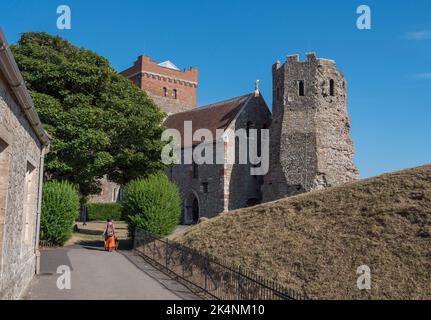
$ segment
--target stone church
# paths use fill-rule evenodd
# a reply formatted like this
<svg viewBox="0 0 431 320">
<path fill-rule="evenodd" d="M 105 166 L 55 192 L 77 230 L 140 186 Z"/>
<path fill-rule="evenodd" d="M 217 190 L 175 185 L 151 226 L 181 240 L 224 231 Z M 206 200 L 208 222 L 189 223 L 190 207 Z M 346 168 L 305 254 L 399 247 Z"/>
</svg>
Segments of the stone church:
<svg viewBox="0 0 431 320">
<path fill-rule="evenodd" d="M 16 299 L 21 297 L 34 275 L 39 270 L 39 231 L 41 207 L 41 196 L 44 156 L 48 150 L 49 137 L 43 129 L 31 99 L 4 35 L 0 28 L 0 299 Z"/>
<path fill-rule="evenodd" d="M 349 135 L 350 126 L 346 103 L 346 82 L 342 73 L 338 70 L 334 61 L 316 58 L 315 53 L 307 53 L 305 61 L 300 61 L 298 55 L 288 56 L 285 63 L 276 62 L 272 67 L 273 81 L 273 108 L 271 113 L 257 86 L 253 92 L 196 109 L 197 76 L 198 70 L 194 68 L 180 70 L 171 62 L 156 63 L 147 56 L 140 56 L 132 67 L 121 73 L 147 93 L 160 109 L 168 115 L 164 123 L 165 127 L 182 132 L 185 121 L 192 121 L 194 131 L 203 128 L 214 132 L 218 129 L 270 129 L 269 171 L 266 176 L 254 176 L 250 174 L 251 163 L 243 164 L 176 164 L 167 168 L 166 173 L 171 180 L 179 186 L 183 200 L 183 223 L 188 224 L 197 222 L 201 217 L 209 218 L 223 212 L 274 200 L 293 195 L 320 189 L 351 181 L 357 178 L 358 172 L 353 163 L 353 144 Z M 115 202 L 115 186 L 108 187 L 104 184 L 104 193 Z M 237 152 L 239 142 L 235 139 L 225 142 L 225 157 L 231 143 Z M 196 146 L 183 144 L 181 152 Z M 93 197 L 93 201 L 101 201 L 103 195 Z M 217 146 L 217 141 L 213 141 L 213 146 Z"/>
</svg>

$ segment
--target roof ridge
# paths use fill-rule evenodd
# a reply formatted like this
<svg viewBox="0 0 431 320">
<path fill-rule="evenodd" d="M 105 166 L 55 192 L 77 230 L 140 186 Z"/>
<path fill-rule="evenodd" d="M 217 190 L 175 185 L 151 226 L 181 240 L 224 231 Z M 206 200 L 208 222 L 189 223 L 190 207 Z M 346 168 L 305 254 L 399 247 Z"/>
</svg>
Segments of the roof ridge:
<svg viewBox="0 0 431 320">
<path fill-rule="evenodd" d="M 255 93 L 253 92 L 254 93 L 250 93 L 235 97 L 225 100 L 216 102 L 211 104 L 205 105 L 197 108 L 193 110 L 188 110 L 172 114 L 167 117 L 169 117 L 174 116 L 179 114 L 192 113 L 197 112 L 211 108 L 213 108 L 226 103 L 239 99 L 248 97 L 253 94 Z"/>
</svg>

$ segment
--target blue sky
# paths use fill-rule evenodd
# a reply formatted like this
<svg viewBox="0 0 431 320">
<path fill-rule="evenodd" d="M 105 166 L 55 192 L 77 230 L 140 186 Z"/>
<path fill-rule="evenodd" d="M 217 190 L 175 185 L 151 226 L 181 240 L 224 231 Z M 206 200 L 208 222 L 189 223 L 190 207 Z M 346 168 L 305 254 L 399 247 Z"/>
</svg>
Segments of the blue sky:
<svg viewBox="0 0 431 320">
<path fill-rule="evenodd" d="M 30 31 L 44 31 L 62 36 L 76 45 L 90 49 L 108 58 L 118 71 L 131 65 L 140 54 L 147 54 L 157 61 L 171 60 L 180 68 L 195 66 L 199 68 L 198 106 L 253 91 L 255 79 L 261 80 L 261 90 L 268 104 L 271 105 L 271 66 L 277 59 L 284 60 L 287 54 L 299 53 L 303 58 L 306 51 L 315 51 L 318 56 L 335 60 L 348 81 L 348 109 L 351 117 L 352 135 L 355 146 L 355 160 L 362 178 L 431 162 L 431 0 L 393 1 L 351 1 L 347 0 L 271 1 L 210 0 L 154 1 L 141 0 L 99 1 L 70 0 L 58 1 L 15 0 L 2 3 L 0 13 L 0 24 L 11 43 L 18 41 L 20 33 Z M 370 5 L 372 12 L 372 30 L 360 31 L 356 28 L 356 8 L 362 4 Z M 60 31 L 56 29 L 57 5 L 68 4 L 72 11 L 72 29 Z"/>
</svg>

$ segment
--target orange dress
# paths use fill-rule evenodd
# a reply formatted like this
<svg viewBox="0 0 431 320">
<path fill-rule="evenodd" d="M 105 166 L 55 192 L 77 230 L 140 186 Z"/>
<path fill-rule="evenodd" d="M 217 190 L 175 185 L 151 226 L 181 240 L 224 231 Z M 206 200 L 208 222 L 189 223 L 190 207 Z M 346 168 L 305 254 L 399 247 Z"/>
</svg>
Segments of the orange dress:
<svg viewBox="0 0 431 320">
<path fill-rule="evenodd" d="M 116 247 L 115 235 L 109 236 L 105 234 L 105 238 L 104 245 L 105 250 L 107 250 L 111 251 L 117 248 Z M 114 230 L 115 230 L 115 226 L 113 225 Z"/>
</svg>

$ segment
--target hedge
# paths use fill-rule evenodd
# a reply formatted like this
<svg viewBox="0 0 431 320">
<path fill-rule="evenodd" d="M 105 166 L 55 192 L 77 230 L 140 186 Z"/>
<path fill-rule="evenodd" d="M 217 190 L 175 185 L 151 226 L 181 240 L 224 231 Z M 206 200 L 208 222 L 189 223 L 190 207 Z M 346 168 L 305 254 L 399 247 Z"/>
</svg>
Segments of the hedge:
<svg viewBox="0 0 431 320">
<path fill-rule="evenodd" d="M 151 176 L 144 180 L 140 179 L 132 181 L 126 186 L 125 198 L 122 204 L 123 215 L 128 223 L 129 233 L 133 238 L 135 228 L 139 227 L 153 234 L 163 236 L 170 234 L 180 222 L 181 208 L 181 197 L 177 186 L 169 181 L 165 174 L 162 173 Z"/>
<path fill-rule="evenodd" d="M 79 204 L 79 195 L 77 190 L 71 183 L 64 181 L 60 182 L 54 181 L 45 182 L 43 186 L 40 234 L 40 239 L 56 245 L 62 245 L 71 238 L 74 224 L 78 214 Z"/>
<path fill-rule="evenodd" d="M 91 203 L 87 205 L 87 221 L 105 221 L 109 218 L 115 220 L 113 221 L 118 221 L 122 220 L 121 204 L 117 203 Z"/>
</svg>

